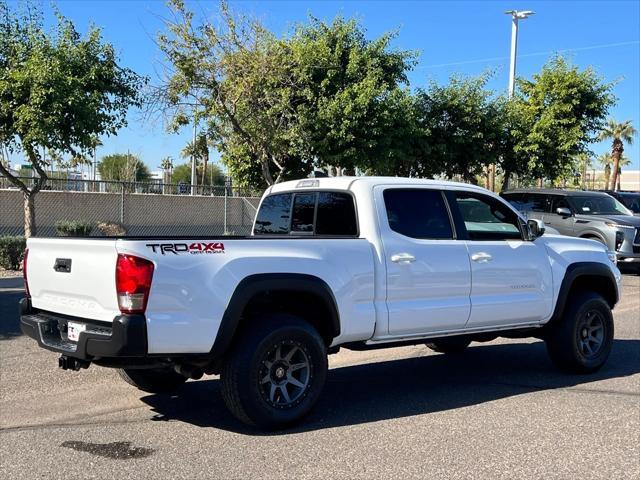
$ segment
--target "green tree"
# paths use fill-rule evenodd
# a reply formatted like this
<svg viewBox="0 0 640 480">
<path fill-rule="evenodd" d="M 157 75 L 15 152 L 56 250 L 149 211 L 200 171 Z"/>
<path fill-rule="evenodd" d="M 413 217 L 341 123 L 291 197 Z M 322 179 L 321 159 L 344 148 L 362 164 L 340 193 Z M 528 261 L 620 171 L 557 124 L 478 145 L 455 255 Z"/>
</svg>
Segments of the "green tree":
<svg viewBox="0 0 640 480">
<path fill-rule="evenodd" d="M 203 176 L 203 168 L 199 168 L 196 173 L 198 185 L 215 186 L 223 186 L 225 183 L 225 177 L 221 170 L 217 165 L 209 164 L 206 171 L 206 175 Z M 173 170 L 172 179 L 172 183 L 182 183 L 191 184 L 191 165 L 188 163 L 176 166 Z"/>
<path fill-rule="evenodd" d="M 0 142 L 10 151 L 22 151 L 37 173 L 37 179 L 31 188 L 0 165 L 0 171 L 24 194 L 25 236 L 36 235 L 34 197 L 40 191 L 47 179 L 46 167 L 47 163 L 42 153 L 43 149 L 73 156 L 85 154 L 91 150 L 93 136 L 115 134 L 118 129 L 126 124 L 126 113 L 129 106 L 139 104 L 138 91 L 144 81 L 132 71 L 118 65 L 113 47 L 102 40 L 100 29 L 91 26 L 85 37 L 79 34 L 72 23 L 59 14 L 52 31 L 46 32 L 41 12 L 30 2 L 11 10 L 5 0 L 0 0 Z"/>
<path fill-rule="evenodd" d="M 336 167 L 353 172 L 355 168 L 379 170 L 388 164 L 403 164 L 406 159 L 413 118 L 412 100 L 404 87 L 408 84 L 407 73 L 415 63 L 415 53 L 391 48 L 396 33 L 386 33 L 372 40 L 367 39 L 365 29 L 355 20 L 336 17 L 330 24 L 311 17 L 308 23 L 297 25 L 291 37 L 280 40 L 284 50 L 289 51 L 293 61 L 291 76 L 297 88 L 293 89 L 291 98 L 296 122 L 292 131 L 295 136 L 290 148 L 298 157 L 315 162 L 318 167 Z"/>
<path fill-rule="evenodd" d="M 114 154 L 103 156 L 98 164 L 98 170 L 102 180 L 109 181 L 123 181 L 127 182 L 142 181 L 148 180 L 151 176 L 149 169 L 137 156 L 128 154 Z"/>
<path fill-rule="evenodd" d="M 505 147 L 502 152 L 500 164 L 504 172 L 503 189 L 507 189 L 511 174 L 531 178 L 556 178 L 565 176 L 573 166 L 573 160 L 578 154 L 588 152 L 588 144 L 593 141 L 601 128 L 609 108 L 614 102 L 612 84 L 604 83 L 591 68 L 580 70 L 559 56 L 551 59 L 532 80 L 518 79 L 519 88 L 507 109 L 509 126 L 505 135 Z"/>
<path fill-rule="evenodd" d="M 435 174 L 443 174 L 448 177 L 461 176 L 468 182 L 475 183 L 477 176 L 482 174 L 484 168 L 497 161 L 500 149 L 504 125 L 504 104 L 501 99 L 493 97 L 493 93 L 485 88 L 490 75 L 486 74 L 473 78 L 452 77 L 447 85 L 441 86 L 433 82 L 425 89 L 419 89 L 416 94 L 418 131 L 416 139 L 419 152 L 416 163 L 421 165 L 417 172 L 420 176 L 431 176 Z"/>
<path fill-rule="evenodd" d="M 337 18 L 331 25 L 311 18 L 310 25 L 298 25 L 292 35 L 278 39 L 258 22 L 241 15 L 232 15 L 224 2 L 220 7 L 222 21 L 217 24 L 198 24 L 180 0 L 172 0 L 171 5 L 173 21 L 167 22 L 167 33 L 159 35 L 159 42 L 173 69 L 169 81 L 159 91 L 159 96 L 173 111 L 173 126 L 186 125 L 195 110 L 199 118 L 206 118 L 211 141 L 222 154 L 222 160 L 238 183 L 264 186 L 289 178 L 307 175 L 315 165 L 349 168 L 370 166 L 373 158 L 381 162 L 394 155 L 402 144 L 393 129 L 402 113 L 398 108 L 402 95 L 398 90 L 398 83 L 406 82 L 406 70 L 410 67 L 413 56 L 406 52 L 390 51 L 391 34 L 369 42 L 358 23 Z"/>
<path fill-rule="evenodd" d="M 624 151 L 624 143 L 633 144 L 633 138 L 637 133 L 630 120 L 622 122 L 618 122 L 610 118 L 598 135 L 598 139 L 603 140 L 612 140 L 612 148 L 611 155 L 613 163 L 611 184 L 605 186 L 611 190 L 619 189 L 619 183 L 618 179 L 620 171 L 620 160 Z"/>
</svg>

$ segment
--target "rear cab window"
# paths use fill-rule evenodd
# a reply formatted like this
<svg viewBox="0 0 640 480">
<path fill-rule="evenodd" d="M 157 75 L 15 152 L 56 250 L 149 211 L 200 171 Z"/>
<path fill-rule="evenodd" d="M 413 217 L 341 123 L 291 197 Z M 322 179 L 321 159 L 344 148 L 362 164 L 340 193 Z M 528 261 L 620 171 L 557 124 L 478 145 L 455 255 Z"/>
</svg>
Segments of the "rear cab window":
<svg viewBox="0 0 640 480">
<path fill-rule="evenodd" d="M 256 219 L 254 229 L 254 234 L 276 235 L 289 234 L 292 194 L 276 194 L 268 196 L 264 199 L 261 205 L 260 210 Z"/>
<path fill-rule="evenodd" d="M 358 236 L 358 225 L 354 198 L 349 192 L 325 191 L 306 191 L 281 193 L 270 195 L 263 200 L 256 218 L 253 235 L 290 235 L 343 236 L 353 237 Z"/>
</svg>

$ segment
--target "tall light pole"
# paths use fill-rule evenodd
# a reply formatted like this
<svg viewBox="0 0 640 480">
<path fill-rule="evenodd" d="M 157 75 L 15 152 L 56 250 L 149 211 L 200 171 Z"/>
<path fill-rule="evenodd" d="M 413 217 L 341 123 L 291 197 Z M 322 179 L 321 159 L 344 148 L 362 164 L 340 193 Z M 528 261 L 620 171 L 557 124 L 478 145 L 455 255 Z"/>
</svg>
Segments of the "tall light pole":
<svg viewBox="0 0 640 480">
<path fill-rule="evenodd" d="M 512 30 L 511 43 L 510 64 L 508 94 L 509 99 L 512 98 L 515 88 L 516 64 L 517 48 L 518 26 L 518 21 L 524 19 L 536 13 L 528 10 L 521 11 L 513 10 L 509 10 L 504 13 L 512 16 Z M 491 191 L 495 191 L 496 164 L 489 165 L 489 176 L 488 187 Z"/>
<path fill-rule="evenodd" d="M 509 82 L 508 93 L 510 99 L 513 95 L 515 87 L 516 63 L 517 48 L 518 26 L 518 22 L 530 16 L 535 14 L 535 12 L 527 10 L 521 11 L 513 10 L 509 10 L 504 13 L 512 16 L 512 21 L 511 49 L 510 60 Z"/>
<path fill-rule="evenodd" d="M 197 128 L 197 110 L 194 114 L 194 123 L 193 136 L 192 151 L 191 174 L 191 195 L 196 195 L 196 185 L 197 181 L 196 170 L 196 150 Z"/>
</svg>

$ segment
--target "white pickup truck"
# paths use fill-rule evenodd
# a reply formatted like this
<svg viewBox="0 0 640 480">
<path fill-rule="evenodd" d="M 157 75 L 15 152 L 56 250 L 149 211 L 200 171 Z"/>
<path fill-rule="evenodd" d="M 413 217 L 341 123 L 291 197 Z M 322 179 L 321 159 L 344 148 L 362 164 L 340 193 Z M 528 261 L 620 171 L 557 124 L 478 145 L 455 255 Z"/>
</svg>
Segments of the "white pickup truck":
<svg viewBox="0 0 640 480">
<path fill-rule="evenodd" d="M 59 365 L 65 369 L 87 368 L 90 364 L 118 368 L 126 381 L 147 392 L 175 391 L 188 378 L 199 378 L 204 374 L 221 374 L 222 395 L 230 411 L 243 422 L 265 428 L 281 428 L 303 417 L 318 400 L 327 374 L 327 356 L 340 348 L 365 349 L 423 343 L 442 353 L 459 353 L 473 341 L 489 341 L 497 337 L 536 337 L 544 340 L 556 366 L 576 373 L 596 371 L 606 360 L 612 347 L 613 329 L 612 309 L 620 297 L 620 276 L 613 253 L 596 241 L 544 234 L 542 221 L 525 219 L 505 201 L 482 188 L 456 183 L 401 178 L 339 177 L 285 182 L 267 189 L 261 202 L 251 236 L 207 238 L 30 238 L 24 264 L 27 297 L 21 301 L 21 329 L 44 348 L 61 353 Z"/>
</svg>

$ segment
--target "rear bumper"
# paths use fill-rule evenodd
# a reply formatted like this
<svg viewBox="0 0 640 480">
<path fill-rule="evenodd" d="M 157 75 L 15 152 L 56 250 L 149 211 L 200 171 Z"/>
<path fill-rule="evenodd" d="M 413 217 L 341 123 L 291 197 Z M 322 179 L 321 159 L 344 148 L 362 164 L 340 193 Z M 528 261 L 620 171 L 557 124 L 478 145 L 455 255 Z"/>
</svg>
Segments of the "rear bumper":
<svg viewBox="0 0 640 480">
<path fill-rule="evenodd" d="M 41 347 L 77 359 L 90 361 L 101 358 L 136 357 L 143 357 L 147 355 L 147 342 L 146 319 L 144 315 L 122 315 L 115 317 L 112 323 L 99 322 L 32 309 L 29 298 L 25 298 L 20 301 L 20 317 L 21 329 L 24 334 L 36 340 Z M 68 341 L 66 333 L 68 320 L 88 325 L 87 329 L 79 334 L 78 342 Z"/>
<path fill-rule="evenodd" d="M 634 252 L 632 253 L 620 252 L 616 252 L 617 260 L 620 263 L 634 263 L 632 264 L 640 263 L 640 247 L 634 246 Z M 636 249 L 639 251 L 636 253 Z"/>
</svg>

